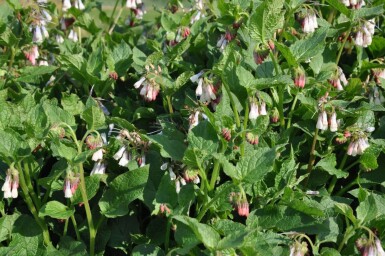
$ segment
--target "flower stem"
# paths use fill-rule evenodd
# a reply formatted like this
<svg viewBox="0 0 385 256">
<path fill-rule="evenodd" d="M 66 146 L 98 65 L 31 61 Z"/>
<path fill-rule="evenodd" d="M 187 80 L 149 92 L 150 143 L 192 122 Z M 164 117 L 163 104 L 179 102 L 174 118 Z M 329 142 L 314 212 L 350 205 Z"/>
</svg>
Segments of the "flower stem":
<svg viewBox="0 0 385 256">
<path fill-rule="evenodd" d="M 284 94 L 284 90 L 283 85 L 278 85 L 278 96 L 279 102 L 277 103 L 278 105 L 278 109 L 280 117 L 280 119 L 279 117 L 281 129 L 282 129 L 285 127 L 285 123 L 283 107 Z M 270 56 L 274 65 L 274 68 L 277 76 L 280 72 L 276 56 L 271 52 L 270 51 Z"/>
<path fill-rule="evenodd" d="M 214 190 L 216 182 L 218 178 L 220 169 L 220 164 L 218 159 L 215 159 L 214 164 L 212 175 L 211 177 L 209 191 L 210 191 Z M 220 150 L 220 153 L 223 153 L 226 149 L 225 145 L 224 146 L 223 142 Z"/>
<path fill-rule="evenodd" d="M 248 100 L 246 100 L 245 105 L 245 114 L 243 123 L 242 140 L 240 147 L 241 157 L 244 156 L 245 150 L 245 140 L 247 127 L 248 123 L 249 115 L 249 104 Z"/>
<path fill-rule="evenodd" d="M 32 200 L 35 205 L 38 211 L 40 209 L 41 205 L 41 203 L 34 190 L 31 182 L 31 178 L 30 176 L 28 164 L 24 163 L 24 173 L 27 187 L 31 196 Z"/>
<path fill-rule="evenodd" d="M 167 99 L 167 103 L 169 110 L 170 114 L 173 114 L 174 113 L 171 100 L 171 96 L 167 95 L 166 98 Z"/>
<path fill-rule="evenodd" d="M 347 185 L 343 187 L 340 191 L 337 192 L 339 193 L 336 193 L 336 196 L 341 196 L 343 195 L 350 189 L 355 185 L 357 184 L 357 178 L 355 179 Z"/>
<path fill-rule="evenodd" d="M 109 34 L 111 35 L 121 15 L 123 10 L 123 8 L 120 8 L 119 12 L 118 13 L 118 14 L 114 20 L 114 21 L 108 32 L 108 34 Z"/>
<path fill-rule="evenodd" d="M 170 218 L 167 218 L 167 225 L 166 229 L 165 242 L 165 251 L 167 254 L 169 247 L 170 231 L 171 227 L 171 222 Z"/>
<path fill-rule="evenodd" d="M 354 228 L 351 226 L 350 226 L 347 228 L 342 241 L 341 242 L 338 247 L 338 251 L 341 252 L 342 249 L 345 244 L 349 239 L 351 237 L 351 233 L 354 232 Z"/>
<path fill-rule="evenodd" d="M 122 1 L 118 0 L 116 0 L 115 4 L 112 11 L 110 18 L 110 21 L 114 20 L 113 19 L 113 17 L 117 8 L 118 3 Z M 111 22 L 110 26 L 108 28 L 112 27 L 113 26 L 113 22 Z"/>
<path fill-rule="evenodd" d="M 29 193 L 28 192 L 28 188 L 26 184 L 24 174 L 20 163 L 18 163 L 19 173 L 19 180 L 20 186 L 24 195 L 24 199 L 27 204 L 28 207 L 36 221 L 41 228 L 43 232 L 43 234 L 44 244 L 48 246 L 49 245 L 51 244 L 50 236 L 47 225 L 46 224 L 44 220 L 38 216 L 38 213 L 34 204 L 33 203 Z"/>
<path fill-rule="evenodd" d="M 346 34 L 344 38 L 341 46 L 338 53 L 336 60 L 336 64 L 338 65 L 342 54 L 342 52 L 345 46 L 346 42 L 349 37 L 351 29 L 350 27 Z"/>
<path fill-rule="evenodd" d="M 307 185 L 311 171 L 312 171 L 315 160 L 315 150 L 318 134 L 319 130 L 317 127 L 314 134 L 314 136 L 311 148 L 309 160 L 307 170 L 307 172 L 309 175 L 306 179 L 305 183 L 307 187 Z"/>
<path fill-rule="evenodd" d="M 71 218 L 70 216 L 72 223 L 73 224 L 77 239 L 79 241 L 81 240 L 77 224 L 76 220 L 74 216 L 75 215 L 71 215 Z"/>
<path fill-rule="evenodd" d="M 295 98 L 294 98 L 292 106 L 290 110 L 288 121 L 287 125 L 287 129 L 291 127 L 291 124 L 293 113 L 294 110 L 298 100 L 298 94 L 296 94 Z"/>
<path fill-rule="evenodd" d="M 89 228 L 90 242 L 90 255 L 93 256 L 95 255 L 95 243 L 96 231 L 94 228 L 91 210 L 90 207 L 88 200 L 84 176 L 84 172 L 83 165 L 79 163 L 78 168 L 79 166 L 80 180 L 80 189 L 85 209 L 86 213 L 87 220 Z"/>
<path fill-rule="evenodd" d="M 65 221 L 64 229 L 63 232 L 63 236 L 66 236 L 68 227 L 69 220 L 68 217 Z"/>
</svg>

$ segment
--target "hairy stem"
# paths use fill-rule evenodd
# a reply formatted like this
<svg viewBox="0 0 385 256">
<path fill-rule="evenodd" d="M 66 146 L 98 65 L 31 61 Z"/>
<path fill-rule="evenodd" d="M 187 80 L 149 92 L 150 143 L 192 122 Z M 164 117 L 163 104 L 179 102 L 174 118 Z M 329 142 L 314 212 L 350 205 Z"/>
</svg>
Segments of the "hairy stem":
<svg viewBox="0 0 385 256">
<path fill-rule="evenodd" d="M 31 196 L 32 200 L 35 205 L 38 211 L 40 209 L 41 205 L 40 199 L 37 196 L 35 192 L 31 182 L 30 169 L 26 163 L 24 163 L 24 173 L 27 187 Z"/>
<path fill-rule="evenodd" d="M 234 101 L 233 97 L 231 93 L 231 91 L 228 85 L 226 84 L 228 83 L 223 83 L 223 85 L 229 97 L 230 103 L 233 110 L 234 115 L 235 117 L 236 125 L 239 129 L 241 127 L 239 115 Z"/>
<path fill-rule="evenodd" d="M 241 157 L 244 156 L 245 150 L 245 140 L 247 127 L 248 123 L 249 115 L 249 102 L 250 101 L 246 100 L 245 105 L 245 114 L 243 123 L 242 140 L 240 147 Z"/>
<path fill-rule="evenodd" d="M 278 97 L 279 101 L 277 102 L 279 114 L 280 116 L 280 124 L 282 130 L 285 126 L 285 123 L 283 107 L 284 93 L 284 89 L 283 85 L 278 85 Z M 270 51 L 270 56 L 274 65 L 274 68 L 277 76 L 280 72 L 276 56 L 271 52 Z"/>
<path fill-rule="evenodd" d="M 77 239 L 79 241 L 81 240 L 77 224 L 76 220 L 74 216 L 75 215 L 71 215 L 71 218 L 70 216 L 72 223 L 73 224 Z"/>
<path fill-rule="evenodd" d="M 328 189 L 329 194 L 331 194 L 333 191 L 337 181 L 337 177 L 334 175 Z M 346 162 L 348 154 L 347 156 L 346 152 L 343 158 L 339 167 L 339 169 L 343 169 L 344 166 Z"/>
<path fill-rule="evenodd" d="M 30 211 L 38 224 L 41 228 L 43 232 L 43 234 L 44 244 L 47 245 L 51 244 L 50 236 L 47 225 L 46 224 L 43 218 L 40 218 L 36 209 L 35 205 L 33 203 L 29 193 L 28 192 L 28 188 L 26 184 L 25 179 L 21 165 L 22 164 L 18 163 L 19 173 L 19 181 L 24 197 L 24 199 Z"/>
<path fill-rule="evenodd" d="M 294 110 L 298 100 L 298 95 L 297 93 L 293 101 L 292 106 L 290 110 L 289 116 L 287 124 L 287 129 L 291 127 L 291 124 L 293 113 Z"/>
</svg>

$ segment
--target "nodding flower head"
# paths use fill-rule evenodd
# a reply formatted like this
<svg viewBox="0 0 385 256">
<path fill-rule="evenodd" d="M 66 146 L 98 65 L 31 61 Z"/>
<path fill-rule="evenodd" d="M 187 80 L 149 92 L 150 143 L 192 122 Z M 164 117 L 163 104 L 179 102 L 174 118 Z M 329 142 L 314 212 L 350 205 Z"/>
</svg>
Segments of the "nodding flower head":
<svg viewBox="0 0 385 256">
<path fill-rule="evenodd" d="M 260 114 L 259 109 L 259 107 L 257 102 L 253 97 L 250 101 L 250 105 L 249 118 L 250 120 L 254 120 L 257 119 Z"/>
<path fill-rule="evenodd" d="M 303 32 L 306 33 L 310 33 L 314 32 L 317 27 L 318 29 L 318 25 L 316 15 L 313 10 L 308 10 L 304 15 L 301 23 Z"/>
<path fill-rule="evenodd" d="M 70 170 L 67 174 L 67 176 L 64 182 L 64 188 L 63 186 L 64 194 L 65 198 L 71 198 L 76 191 L 80 182 L 80 178 L 79 174 L 75 174 L 71 171 Z"/>
<path fill-rule="evenodd" d="M 238 212 L 239 216 L 243 216 L 248 217 L 249 213 L 249 204 L 246 197 L 242 195 L 242 193 L 237 192 L 239 193 L 231 192 L 229 198 L 230 203 L 232 203 L 234 208 Z"/>
<path fill-rule="evenodd" d="M 385 79 L 385 69 L 379 68 L 374 68 L 376 69 L 372 69 L 372 73 L 377 84 L 381 84 L 381 79 Z"/>
<path fill-rule="evenodd" d="M 290 247 L 290 256 L 303 256 L 307 254 L 308 250 L 307 244 L 306 242 L 302 242 L 302 243 L 296 240 Z"/>
<path fill-rule="evenodd" d="M 69 9 L 70 9 L 72 5 L 71 6 L 71 1 L 69 0 L 63 0 L 62 7 L 62 11 L 65 12 Z"/>
<path fill-rule="evenodd" d="M 327 130 L 328 128 L 328 121 L 327 114 L 325 110 L 321 111 L 320 111 L 318 116 L 317 125 L 316 123 L 316 128 L 320 130 Z"/>
<path fill-rule="evenodd" d="M 231 139 L 231 130 L 227 128 L 222 128 L 222 134 L 223 138 L 227 141 L 230 141 Z"/>
<path fill-rule="evenodd" d="M 30 61 L 32 65 L 36 65 L 36 61 L 39 57 L 40 55 L 38 50 L 38 46 L 37 45 L 33 45 L 29 50 L 25 51 L 24 52 L 25 57 Z"/>
<path fill-rule="evenodd" d="M 354 156 L 363 154 L 364 152 L 370 145 L 367 137 L 363 132 L 359 131 L 353 133 L 350 138 L 351 138 L 350 144 L 348 145 L 347 154 L 348 155 Z"/>
<path fill-rule="evenodd" d="M 156 100 L 156 98 L 160 90 L 160 85 L 156 82 L 157 76 L 158 78 L 161 74 L 162 70 L 160 66 L 155 67 L 154 65 L 150 64 L 145 67 L 147 74 L 141 77 L 138 81 L 134 83 L 134 87 L 138 90 L 141 86 L 140 93 L 140 95 L 147 101 L 152 101 Z"/>
<path fill-rule="evenodd" d="M 121 166 L 127 166 L 129 162 L 131 159 L 131 154 L 127 151 L 127 147 L 126 146 L 122 146 L 113 157 L 115 160 L 119 160 L 119 163 L 117 163 Z"/>
<path fill-rule="evenodd" d="M 333 77 L 329 80 L 329 83 L 338 90 L 341 91 L 343 90 L 343 86 L 345 86 L 349 83 L 348 82 L 344 74 L 342 69 L 339 67 L 338 67 L 336 72 Z"/>
<path fill-rule="evenodd" d="M 84 10 L 85 8 L 84 4 L 83 4 L 82 0 L 75 0 L 74 7 L 80 10 Z"/>
<path fill-rule="evenodd" d="M 304 88 L 304 87 L 306 83 L 306 78 L 304 70 L 301 68 L 296 68 L 294 71 L 294 84 L 295 86 L 300 88 Z"/>
<path fill-rule="evenodd" d="M 361 46 L 365 48 L 369 46 L 372 42 L 372 37 L 374 33 L 375 25 L 374 20 L 371 20 L 367 21 L 363 21 L 360 26 L 356 29 L 356 33 L 354 39 L 354 41 L 357 46 Z"/>
<path fill-rule="evenodd" d="M 19 178 L 19 174 L 17 170 L 11 166 L 7 171 L 7 173 L 5 181 L 2 187 L 2 190 L 4 194 L 3 197 L 6 198 L 17 198 L 18 196 Z"/>
<path fill-rule="evenodd" d="M 253 54 L 254 60 L 256 64 L 262 64 L 264 60 L 268 57 L 270 50 L 268 47 L 264 46 L 256 46 L 256 47 L 253 52 Z"/>
<path fill-rule="evenodd" d="M 107 165 L 103 162 L 101 161 L 99 161 L 95 163 L 93 168 L 90 174 L 90 175 L 101 174 L 105 174 L 106 169 Z"/>
<path fill-rule="evenodd" d="M 253 133 L 254 132 L 247 132 L 246 135 L 246 141 L 251 144 L 253 145 L 257 145 L 259 142 L 259 137 L 258 135 Z"/>
</svg>

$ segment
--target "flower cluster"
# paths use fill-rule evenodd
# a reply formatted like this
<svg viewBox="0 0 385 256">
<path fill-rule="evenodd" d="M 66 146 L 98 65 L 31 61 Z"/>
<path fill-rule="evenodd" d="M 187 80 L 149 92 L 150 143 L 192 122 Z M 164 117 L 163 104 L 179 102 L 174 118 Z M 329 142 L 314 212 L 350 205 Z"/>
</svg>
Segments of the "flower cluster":
<svg viewBox="0 0 385 256">
<path fill-rule="evenodd" d="M 373 241 L 372 237 L 371 239 L 361 238 L 357 239 L 355 244 L 356 244 L 357 249 L 359 250 L 362 256 L 385 256 L 385 252 L 381 244 L 381 242 L 376 235 Z"/>
<path fill-rule="evenodd" d="M 337 70 L 334 75 L 329 81 L 330 84 L 338 90 L 341 91 L 343 90 L 343 86 L 345 86 L 349 83 L 348 82 L 343 71 L 340 67 L 337 67 Z"/>
<path fill-rule="evenodd" d="M 19 174 L 17 170 L 13 168 L 11 168 L 7 170 L 7 173 L 5 181 L 2 187 L 2 191 L 4 192 L 4 198 L 17 198 L 18 196 L 19 178 Z"/>
<path fill-rule="evenodd" d="M 301 23 L 303 32 L 306 33 L 310 33 L 314 32 L 316 28 L 318 28 L 317 18 L 315 13 L 313 12 L 315 11 L 309 10 L 311 11 L 307 11 L 304 15 Z"/>
<path fill-rule="evenodd" d="M 229 198 L 230 203 L 232 203 L 235 210 L 236 209 L 237 211 L 239 216 L 243 216 L 247 217 L 249 214 L 249 204 L 247 200 L 246 196 L 242 195 L 242 193 L 238 192 L 239 193 L 231 192 Z"/>
<path fill-rule="evenodd" d="M 317 122 L 316 127 L 318 129 L 323 130 L 327 130 L 329 127 L 331 132 L 336 132 L 338 129 L 337 115 L 335 111 L 332 112 L 329 119 L 328 118 L 327 112 L 324 110 L 319 113 Z"/>
<path fill-rule="evenodd" d="M 363 21 L 363 22 L 359 28 L 357 29 L 354 40 L 356 46 L 368 47 L 372 42 L 372 36 L 374 35 L 375 29 L 375 23 L 374 19 L 367 21 Z"/>
<path fill-rule="evenodd" d="M 200 71 L 200 72 L 190 77 L 191 82 L 195 83 L 199 83 L 196 89 L 196 95 L 201 103 L 206 104 L 210 103 L 212 100 L 216 100 L 217 98 L 216 94 L 218 89 L 213 85 L 212 78 L 212 74 L 207 78 L 202 75 L 204 75 L 204 71 Z"/>
<path fill-rule="evenodd" d="M 302 68 L 299 67 L 295 69 L 293 73 L 294 73 L 294 84 L 295 86 L 300 88 L 304 88 L 304 87 L 306 83 L 306 79 L 305 72 Z"/>
<path fill-rule="evenodd" d="M 258 100 L 255 98 L 253 96 L 250 100 L 250 105 L 249 118 L 250 120 L 254 120 L 258 118 L 258 116 L 267 115 L 266 104 L 266 102 L 262 100 L 259 100 L 259 103 Z"/>
<path fill-rule="evenodd" d="M 363 0 L 341 0 L 341 1 L 345 6 L 350 7 L 354 9 L 359 9 L 363 6 L 365 6 L 365 1 Z"/>
<path fill-rule="evenodd" d="M 370 92 L 369 97 L 369 102 L 374 104 L 377 105 L 382 105 L 385 101 L 385 100 L 381 92 L 377 86 L 373 86 Z"/>
<path fill-rule="evenodd" d="M 296 240 L 290 247 L 290 256 L 302 256 L 307 255 L 308 249 L 307 244 L 306 242 L 302 242 L 302 243 Z"/>
<path fill-rule="evenodd" d="M 64 194 L 65 198 L 72 198 L 73 195 L 76 191 L 80 182 L 80 175 L 78 174 L 73 173 L 72 171 L 69 171 L 68 170 L 66 179 L 64 181 L 64 186 L 63 191 L 64 189 Z"/>
<path fill-rule="evenodd" d="M 104 133 L 103 133 L 96 137 L 94 135 L 90 135 L 87 137 L 85 142 L 89 149 L 92 150 L 99 148 L 98 150 L 93 153 L 92 157 L 92 161 L 96 162 L 95 163 L 93 168 L 91 172 L 91 175 L 98 174 L 104 174 L 106 170 L 107 165 L 103 162 L 103 158 L 105 151 L 102 147 L 107 144 L 106 134 Z"/>
<path fill-rule="evenodd" d="M 385 69 L 379 68 L 374 68 L 376 69 L 372 69 L 372 71 L 375 81 L 377 84 L 381 84 L 381 80 L 379 79 L 385 79 Z"/>
<path fill-rule="evenodd" d="M 354 134 L 352 135 L 350 144 L 348 145 L 347 154 L 348 155 L 354 156 L 363 154 L 364 151 L 370 146 L 368 140 L 368 139 L 361 131 L 360 133 Z"/>
<path fill-rule="evenodd" d="M 147 101 L 152 101 L 156 100 L 156 98 L 160 90 L 160 85 L 156 82 L 156 78 L 160 76 L 162 71 L 160 66 L 155 67 L 153 64 L 149 64 L 151 65 L 146 65 L 145 68 L 147 72 L 147 74 L 141 77 L 134 85 L 135 88 L 138 89 L 141 87 L 140 91 L 140 95 Z"/>
</svg>

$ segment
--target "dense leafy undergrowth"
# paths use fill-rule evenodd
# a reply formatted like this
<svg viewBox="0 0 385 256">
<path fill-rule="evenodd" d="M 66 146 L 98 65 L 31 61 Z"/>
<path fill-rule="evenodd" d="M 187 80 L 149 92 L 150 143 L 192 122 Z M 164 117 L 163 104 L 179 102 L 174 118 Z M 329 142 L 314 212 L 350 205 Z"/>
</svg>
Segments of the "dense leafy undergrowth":
<svg viewBox="0 0 385 256">
<path fill-rule="evenodd" d="M 101 2 L 80 0 L 64 2 L 7 0 L 0 8 L 0 151 L 3 198 L 0 203 L 0 255 L 331 255 L 385 255 L 381 243 L 385 241 L 385 160 L 385 130 L 384 101 L 385 71 L 384 4 L 382 0 L 330 0 L 316 1 L 294 0 L 222 0 L 187 2 L 171 1 L 161 9 L 148 8 L 139 0 L 117 0 L 113 10 L 103 11 Z"/>
</svg>

